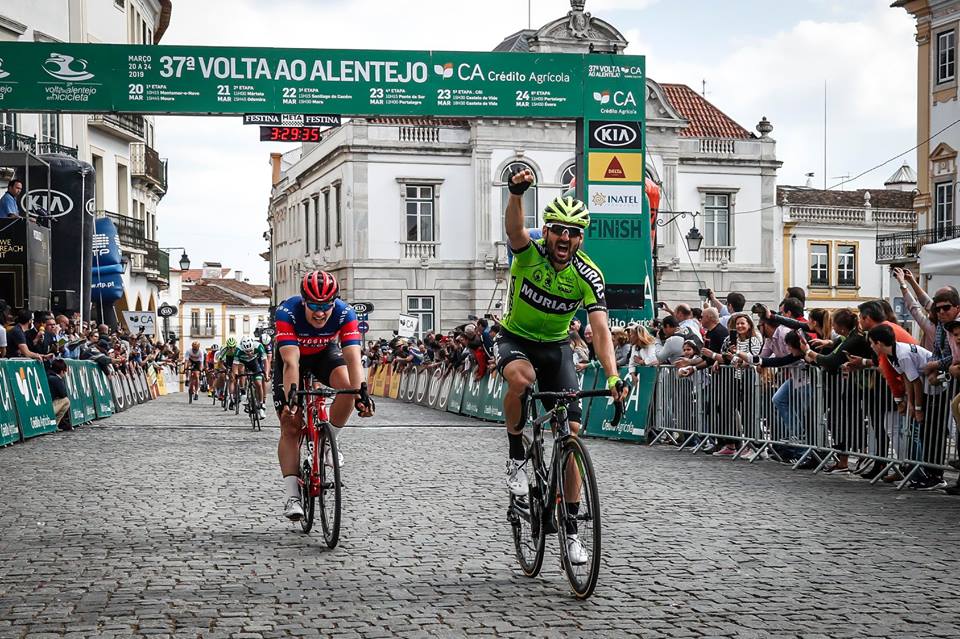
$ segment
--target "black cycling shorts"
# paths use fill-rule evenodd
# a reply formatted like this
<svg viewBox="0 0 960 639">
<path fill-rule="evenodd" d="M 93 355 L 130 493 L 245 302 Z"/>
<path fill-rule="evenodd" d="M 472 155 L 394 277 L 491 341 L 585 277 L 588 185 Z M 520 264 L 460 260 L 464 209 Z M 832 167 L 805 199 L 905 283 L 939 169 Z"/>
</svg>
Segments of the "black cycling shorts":
<svg viewBox="0 0 960 639">
<path fill-rule="evenodd" d="M 256 376 L 261 376 L 264 374 L 263 363 L 262 359 L 258 357 L 258 358 L 248 361 L 237 362 L 242 363 L 244 367 L 244 371 L 248 374 Z"/>
<path fill-rule="evenodd" d="M 535 342 L 513 334 L 501 328 L 494 345 L 498 372 L 502 375 L 505 367 L 511 362 L 522 359 L 531 363 L 535 369 L 539 391 L 551 392 L 568 390 L 573 391 L 580 390 L 580 385 L 574 364 L 572 349 L 569 342 Z M 568 405 L 569 420 L 580 423 L 582 415 L 580 401 Z M 547 411 L 553 407 L 554 401 L 544 399 L 543 404 Z"/>
<path fill-rule="evenodd" d="M 311 373 L 320 382 L 326 386 L 330 386 L 330 378 L 334 370 L 346 364 L 340 347 L 334 344 L 329 344 L 323 351 L 315 355 L 305 356 L 301 354 L 299 362 L 300 373 L 301 377 Z M 283 358 L 278 354 L 273 361 L 272 387 L 275 405 L 279 414 L 283 407 L 277 403 L 280 396 L 285 397 L 290 388 L 283 388 Z"/>
<path fill-rule="evenodd" d="M 199 361 L 189 360 L 189 365 L 190 363 L 189 369 L 191 372 L 195 371 L 200 372 L 202 369 L 202 362 Z"/>
</svg>

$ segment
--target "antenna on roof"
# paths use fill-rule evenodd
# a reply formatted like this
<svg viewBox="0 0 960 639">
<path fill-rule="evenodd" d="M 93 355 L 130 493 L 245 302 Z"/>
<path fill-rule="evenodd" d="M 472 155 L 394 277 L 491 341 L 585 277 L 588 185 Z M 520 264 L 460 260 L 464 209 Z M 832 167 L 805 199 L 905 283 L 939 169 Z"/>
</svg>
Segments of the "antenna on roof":
<svg viewBox="0 0 960 639">
<path fill-rule="evenodd" d="M 705 97 L 707 92 L 706 91 L 706 80 L 702 78 L 702 89 L 701 93 L 703 97 Z"/>
<path fill-rule="evenodd" d="M 849 181 L 851 175 L 848 171 L 848 173 L 841 175 L 837 176 L 833 176 L 829 179 L 834 180 L 840 179 L 841 180 L 838 185 L 841 191 L 845 190 L 843 187 L 845 182 Z"/>
</svg>

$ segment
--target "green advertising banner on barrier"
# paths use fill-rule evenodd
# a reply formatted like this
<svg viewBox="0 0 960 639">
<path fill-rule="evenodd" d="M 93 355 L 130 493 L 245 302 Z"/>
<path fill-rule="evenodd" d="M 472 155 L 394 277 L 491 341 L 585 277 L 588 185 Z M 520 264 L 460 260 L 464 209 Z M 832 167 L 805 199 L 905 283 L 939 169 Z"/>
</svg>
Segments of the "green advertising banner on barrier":
<svg viewBox="0 0 960 639">
<path fill-rule="evenodd" d="M 83 408 L 84 414 L 83 419 L 85 423 L 91 422 L 97 418 L 95 392 L 93 380 L 94 372 L 98 372 L 95 364 L 91 362 L 81 362 L 81 366 L 78 373 L 83 390 Z"/>
<path fill-rule="evenodd" d="M 18 426 L 16 410 L 13 397 L 10 386 L 7 380 L 6 370 L 0 366 L 0 446 L 5 446 L 20 440 L 20 432 Z"/>
<path fill-rule="evenodd" d="M 503 376 L 493 373 L 485 378 L 482 390 L 481 411 L 480 418 L 494 422 L 503 423 L 503 395 L 504 389 Z"/>
<path fill-rule="evenodd" d="M 95 363 L 89 362 L 83 362 L 87 367 L 92 384 L 94 405 L 97 417 L 101 418 L 109 416 L 113 414 L 113 407 L 112 394 L 109 383 L 106 377 Z"/>
<path fill-rule="evenodd" d="M 524 53 L 304 49 L 0 42 L 3 75 L 0 105 L 4 110 L 200 114 L 316 114 L 550 118 L 580 118 L 585 110 L 584 87 L 587 76 L 607 81 L 612 69 L 632 78 L 643 71 L 643 57 L 606 54 L 540 54 Z M 613 92 L 611 107 L 620 106 L 621 94 Z M 644 89 L 642 82 L 634 88 L 643 105 Z M 265 118 L 263 124 L 276 124 Z"/>
<path fill-rule="evenodd" d="M 587 435 L 592 436 L 613 438 L 631 441 L 645 441 L 646 423 L 648 418 L 649 402 L 654 387 L 657 371 L 656 367 L 637 367 L 638 382 L 633 386 L 626 402 L 624 416 L 616 429 L 608 423 L 613 416 L 612 399 L 593 398 L 587 422 Z M 602 370 L 598 375 L 598 385 L 604 382 Z M 626 369 L 622 369 L 620 377 L 627 378 Z"/>
<path fill-rule="evenodd" d="M 71 425 L 76 426 L 87 422 L 93 419 L 88 416 L 87 406 L 92 406 L 92 390 L 89 383 L 86 367 L 83 362 L 75 360 L 66 360 L 67 368 L 66 384 L 70 403 L 70 413 Z"/>
<path fill-rule="evenodd" d="M 19 359 L 4 360 L 3 366 L 7 376 L 17 413 L 18 424 L 24 439 L 56 431 L 55 415 L 52 406 L 52 401 L 44 366 L 35 360 Z"/>
<path fill-rule="evenodd" d="M 485 377 L 477 380 L 473 372 L 467 373 L 466 383 L 466 387 L 464 391 L 462 404 L 460 412 L 464 415 L 477 418 L 481 416 L 481 388 L 486 386 Z"/>
<path fill-rule="evenodd" d="M 462 372 L 453 372 L 446 408 L 448 412 L 460 414 L 463 400 L 465 394 L 466 382 L 466 375 Z"/>
</svg>

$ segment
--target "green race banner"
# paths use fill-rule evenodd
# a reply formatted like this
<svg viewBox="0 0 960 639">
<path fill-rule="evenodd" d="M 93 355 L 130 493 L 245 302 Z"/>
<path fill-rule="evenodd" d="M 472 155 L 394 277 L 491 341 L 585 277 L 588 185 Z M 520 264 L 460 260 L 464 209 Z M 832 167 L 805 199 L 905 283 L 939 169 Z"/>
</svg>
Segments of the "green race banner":
<svg viewBox="0 0 960 639">
<path fill-rule="evenodd" d="M 7 376 L 5 368 L 0 367 L 0 446 L 5 446 L 20 440 L 20 432 L 18 427 L 16 410 L 10 385 L 8 383 Z"/>
<path fill-rule="evenodd" d="M 464 391 L 462 404 L 460 412 L 464 415 L 477 418 L 481 416 L 481 389 L 486 387 L 486 377 L 477 380 L 472 370 L 466 377 L 466 387 Z"/>
<path fill-rule="evenodd" d="M 20 431 L 24 439 L 56 431 L 56 424 L 49 387 L 43 365 L 33 359 L 16 359 L 4 360 L 3 365 L 14 400 Z"/>
<path fill-rule="evenodd" d="M 110 387 L 110 383 L 96 364 L 92 362 L 83 362 L 87 368 L 92 383 L 94 407 L 96 412 L 97 418 L 107 417 L 113 414 L 113 397 Z"/>
<path fill-rule="evenodd" d="M 643 69 L 642 57 L 601 54 L 550 54 L 424 51 L 346 50 L 1 42 L 0 106 L 5 110 L 203 114 L 316 114 L 550 118 L 580 118 L 584 112 L 584 74 L 607 74 L 609 69 Z M 614 104 L 622 98 L 614 93 Z"/>
<path fill-rule="evenodd" d="M 482 390 L 481 414 L 479 416 L 483 419 L 499 423 L 504 423 L 503 412 L 503 404 L 504 382 L 503 377 L 495 372 L 493 372 L 485 378 Z"/>
<path fill-rule="evenodd" d="M 70 403 L 70 415 L 71 425 L 76 426 L 85 422 L 84 397 L 89 396 L 89 392 L 85 393 L 82 380 L 85 376 L 85 372 L 83 364 L 79 361 L 75 360 L 66 360 L 67 366 L 66 386 Z"/>
<path fill-rule="evenodd" d="M 638 381 L 632 388 L 625 405 L 625 413 L 617 428 L 613 428 L 609 423 L 614 411 L 611 399 L 593 398 L 587 421 L 587 435 L 620 439 L 632 441 L 645 441 L 645 431 L 649 407 L 649 399 L 652 395 L 657 371 L 655 367 L 637 367 Z M 605 382 L 603 372 L 599 371 L 597 378 L 596 388 Z M 621 370 L 621 377 L 627 379 L 626 368 Z"/>
<path fill-rule="evenodd" d="M 459 414 L 461 412 L 461 408 L 464 397 L 467 384 L 466 381 L 467 374 L 459 371 L 456 371 L 451 374 L 452 381 L 449 392 L 446 408 L 446 411 Z"/>
</svg>

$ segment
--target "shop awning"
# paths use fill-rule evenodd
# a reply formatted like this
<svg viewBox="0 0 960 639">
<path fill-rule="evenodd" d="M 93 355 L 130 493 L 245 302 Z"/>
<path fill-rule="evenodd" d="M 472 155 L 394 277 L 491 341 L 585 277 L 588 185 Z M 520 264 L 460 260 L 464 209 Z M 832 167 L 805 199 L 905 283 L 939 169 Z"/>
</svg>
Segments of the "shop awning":
<svg viewBox="0 0 960 639">
<path fill-rule="evenodd" d="M 920 271 L 925 274 L 934 275 L 953 275 L 960 276 L 960 238 L 924 245 L 921 249 L 919 256 Z"/>
</svg>

